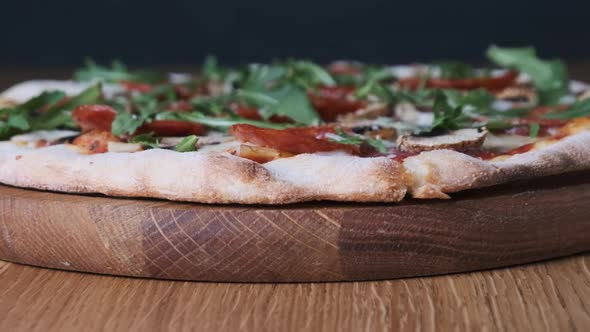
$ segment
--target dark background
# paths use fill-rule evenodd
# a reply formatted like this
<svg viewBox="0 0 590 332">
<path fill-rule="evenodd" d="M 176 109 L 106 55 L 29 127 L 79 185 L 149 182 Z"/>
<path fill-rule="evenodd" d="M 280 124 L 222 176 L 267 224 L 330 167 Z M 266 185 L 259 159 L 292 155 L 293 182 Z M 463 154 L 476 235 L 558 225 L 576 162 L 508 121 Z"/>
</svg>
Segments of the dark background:
<svg viewBox="0 0 590 332">
<path fill-rule="evenodd" d="M 267 1 L 210 0 L 201 2 L 185 0 L 151 1 L 128 0 L 81 1 L 68 0 L 2 1 L 0 65 L 76 65 L 87 55 L 104 62 L 116 57 L 134 65 L 177 64 L 200 63 L 206 54 L 215 54 L 225 63 L 231 64 L 267 60 L 284 57 L 304 57 L 323 62 L 338 59 L 351 59 L 383 63 L 453 59 L 482 61 L 485 48 L 492 42 L 503 46 L 535 45 L 543 57 L 560 57 L 570 60 L 590 59 L 590 1 L 574 0 L 551 1 L 517 0 L 477 1 L 387 1 L 383 0 L 339 1 Z"/>
</svg>

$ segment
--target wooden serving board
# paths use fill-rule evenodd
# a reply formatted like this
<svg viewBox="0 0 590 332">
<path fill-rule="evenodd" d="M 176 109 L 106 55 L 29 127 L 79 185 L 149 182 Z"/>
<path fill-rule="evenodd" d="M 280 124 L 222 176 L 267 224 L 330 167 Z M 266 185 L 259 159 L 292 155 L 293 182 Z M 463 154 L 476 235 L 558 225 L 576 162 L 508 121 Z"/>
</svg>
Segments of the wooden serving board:
<svg viewBox="0 0 590 332">
<path fill-rule="evenodd" d="M 564 175 L 457 194 L 447 201 L 409 201 L 399 204 L 352 204 L 320 203 L 283 206 L 217 206 L 160 201 L 51 193 L 0 186 L 0 259 L 20 263 L 60 269 L 118 275 L 154 278 L 213 281 L 268 282 L 367 280 L 429 275 L 478 270 L 536 261 L 590 250 L 590 172 Z"/>
</svg>

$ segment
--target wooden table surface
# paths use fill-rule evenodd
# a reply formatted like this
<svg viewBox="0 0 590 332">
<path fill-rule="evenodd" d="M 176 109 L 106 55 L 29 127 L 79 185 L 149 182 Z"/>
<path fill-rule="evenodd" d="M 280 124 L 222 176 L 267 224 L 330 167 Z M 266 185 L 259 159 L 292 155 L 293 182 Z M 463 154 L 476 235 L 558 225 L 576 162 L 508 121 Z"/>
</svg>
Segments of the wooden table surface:
<svg viewBox="0 0 590 332">
<path fill-rule="evenodd" d="M 331 331 L 390 330 L 436 331 L 440 330 L 525 331 L 590 331 L 590 253 L 546 262 L 504 269 L 425 278 L 414 278 L 374 282 L 286 284 L 237 284 L 178 282 L 103 276 L 51 270 L 0 262 L 0 331 L 74 331 L 87 330 L 132 331 L 200 330 L 217 331 L 281 331 L 322 330 Z M 36 77 L 63 76 L 63 70 L 57 69 L 13 68 L 0 69 L 0 90 L 19 80 Z M 572 70 L 576 77 L 590 79 L 589 65 L 575 65 Z"/>
</svg>

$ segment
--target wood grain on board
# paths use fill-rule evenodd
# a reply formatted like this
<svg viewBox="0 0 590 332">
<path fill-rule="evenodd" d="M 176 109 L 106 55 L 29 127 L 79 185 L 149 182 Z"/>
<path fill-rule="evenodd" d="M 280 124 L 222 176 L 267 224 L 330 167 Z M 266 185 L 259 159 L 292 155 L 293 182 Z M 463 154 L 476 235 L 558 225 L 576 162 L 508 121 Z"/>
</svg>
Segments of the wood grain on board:
<svg viewBox="0 0 590 332">
<path fill-rule="evenodd" d="M 448 201 L 409 201 L 399 204 L 333 204 L 329 203 L 265 206 L 202 205 L 149 200 L 125 199 L 51 193 L 0 186 L 0 259 L 45 267 L 108 274 L 168 279 L 214 281 L 265 282 L 371 280 L 471 271 L 536 261 L 590 250 L 590 172 L 551 177 L 458 194 Z"/>
</svg>

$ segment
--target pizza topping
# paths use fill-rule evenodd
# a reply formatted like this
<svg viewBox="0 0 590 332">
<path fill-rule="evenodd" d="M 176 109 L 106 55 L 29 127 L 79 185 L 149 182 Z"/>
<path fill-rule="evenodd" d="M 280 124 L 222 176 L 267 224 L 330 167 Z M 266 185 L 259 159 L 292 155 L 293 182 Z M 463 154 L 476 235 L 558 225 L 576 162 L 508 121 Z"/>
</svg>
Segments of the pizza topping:
<svg viewBox="0 0 590 332">
<path fill-rule="evenodd" d="M 364 157 L 387 156 L 395 158 L 436 149 L 451 149 L 482 158 L 536 141 L 541 137 L 558 137 L 565 135 L 567 125 L 574 119 L 590 116 L 590 100 L 565 94 L 563 87 L 567 80 L 561 62 L 539 60 L 531 49 L 504 49 L 493 47 L 488 50 L 488 57 L 503 70 L 476 69 L 463 63 L 449 62 L 432 65 L 396 67 L 366 65 L 353 62 L 337 62 L 325 68 L 308 61 L 287 60 L 270 64 L 254 64 L 238 70 L 219 66 L 214 58 L 209 57 L 198 76 L 184 75 L 181 81 L 173 80 L 170 76 L 148 71 L 131 71 L 119 62 L 107 67 L 88 62 L 86 67 L 75 74 L 77 79 L 104 82 L 119 89 L 115 94 L 103 94 L 101 84 L 95 85 L 73 97 L 60 92 L 47 92 L 26 103 L 0 109 L 0 136 L 8 137 L 23 132 L 40 129 L 79 128 L 87 133 L 77 138 L 75 144 L 93 153 L 108 151 L 136 151 L 138 144 L 142 149 L 161 148 L 190 151 L 208 144 L 200 136 L 215 132 L 224 133 L 230 129 L 237 140 L 220 146 L 225 150 L 231 147 L 234 154 L 260 163 L 296 154 L 339 151 Z M 523 144 L 502 141 L 491 151 L 480 149 L 488 131 L 484 127 L 495 133 L 494 137 L 518 137 Z M 53 143 L 39 140 L 39 146 Z"/>
<path fill-rule="evenodd" d="M 121 142 L 121 140 L 109 132 L 107 131 L 102 131 L 94 129 L 77 137 L 71 144 L 80 148 L 82 153 L 88 154 L 103 153 L 108 151 L 109 142 Z"/>
<path fill-rule="evenodd" d="M 166 80 L 166 75 L 153 71 L 144 70 L 138 71 L 129 71 L 125 65 L 118 61 L 114 61 L 110 67 L 97 65 L 94 61 L 87 59 L 84 67 L 75 72 L 74 78 L 79 81 L 99 81 L 112 83 L 125 82 L 132 82 L 148 84 L 154 84 L 162 82 Z"/>
<path fill-rule="evenodd" d="M 509 71 L 504 74 L 496 77 L 490 76 L 454 79 L 436 78 L 426 78 L 414 77 L 401 79 L 398 83 L 403 88 L 414 90 L 424 87 L 429 88 L 450 89 L 467 90 L 471 90 L 483 88 L 492 91 L 497 91 L 506 88 L 514 83 L 518 75 L 515 71 Z"/>
<path fill-rule="evenodd" d="M 277 150 L 294 154 L 336 151 L 343 151 L 355 155 L 360 153 L 359 147 L 355 145 L 337 143 L 325 139 L 327 133 L 334 133 L 333 127 L 321 127 L 291 128 L 280 130 L 265 128 L 261 128 L 246 124 L 232 125 L 231 132 L 239 141 L 246 143 L 251 143 L 259 146 L 272 148 Z"/>
<path fill-rule="evenodd" d="M 133 143 L 128 143 L 109 141 L 107 144 L 107 151 L 109 152 L 124 153 L 131 153 L 136 152 L 143 151 L 143 147 L 141 144 Z"/>
<path fill-rule="evenodd" d="M 509 108 L 514 108 L 531 107 L 537 104 L 537 94 L 534 88 L 527 84 L 521 84 L 508 87 L 496 93 L 496 98 L 501 101 L 506 101 L 511 103 Z"/>
<path fill-rule="evenodd" d="M 436 150 L 441 149 L 464 150 L 474 148 L 481 147 L 487 134 L 487 130 L 470 128 L 471 129 L 461 129 L 449 132 L 442 135 L 432 136 L 427 136 L 403 135 L 398 140 L 399 149 L 403 152 L 416 152 Z"/>
<path fill-rule="evenodd" d="M 139 134 L 152 133 L 159 137 L 166 136 L 177 136 L 198 135 L 202 135 L 206 132 L 205 126 L 199 123 L 188 122 L 184 121 L 168 120 L 154 120 L 144 124 L 134 133 Z"/>
<path fill-rule="evenodd" d="M 347 86 L 321 86 L 317 90 L 309 92 L 309 96 L 312 104 L 318 112 L 323 120 L 328 121 L 334 121 L 340 115 L 351 113 L 364 108 L 367 107 L 367 102 L 362 100 L 357 100 L 355 96 L 356 88 Z"/>
<path fill-rule="evenodd" d="M 105 105 L 92 104 L 90 105 L 82 105 L 77 107 L 72 113 L 73 119 L 83 131 L 88 131 L 94 129 L 105 131 L 111 131 L 111 127 L 117 113 L 112 107 Z"/>
<path fill-rule="evenodd" d="M 536 54 L 534 49 L 530 48 L 502 48 L 493 46 L 488 49 L 487 54 L 488 58 L 495 63 L 500 66 L 517 70 L 528 75 L 535 85 L 539 92 L 539 99 L 542 104 L 557 104 L 563 96 L 567 94 L 568 90 L 568 85 L 567 72 L 564 64 L 557 60 L 552 60 L 548 61 L 539 59 Z"/>
<path fill-rule="evenodd" d="M 175 150 L 179 152 L 190 152 L 195 151 L 197 150 L 197 146 L 198 138 L 196 135 L 190 135 L 181 140 L 175 147 Z"/>
<path fill-rule="evenodd" d="M 264 163 L 281 158 L 292 157 L 294 154 L 287 152 L 280 151 L 272 148 L 256 146 L 241 144 L 237 148 L 233 148 L 228 151 L 232 154 L 260 163 Z"/>
</svg>

